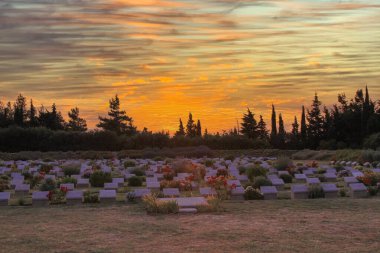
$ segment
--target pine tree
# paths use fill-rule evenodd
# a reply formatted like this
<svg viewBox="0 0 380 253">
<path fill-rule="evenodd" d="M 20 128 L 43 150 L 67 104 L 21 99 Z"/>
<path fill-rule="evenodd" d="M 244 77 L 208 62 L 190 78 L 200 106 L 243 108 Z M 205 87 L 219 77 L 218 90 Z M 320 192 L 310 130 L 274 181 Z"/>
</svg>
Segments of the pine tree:
<svg viewBox="0 0 380 253">
<path fill-rule="evenodd" d="M 365 93 L 365 97 L 362 110 L 361 119 L 361 131 L 362 137 L 365 137 L 368 133 L 368 121 L 371 115 L 370 108 L 370 101 L 369 97 L 368 86 L 366 86 Z"/>
<path fill-rule="evenodd" d="M 323 120 L 320 109 L 321 103 L 318 98 L 318 96 L 316 92 L 312 104 L 310 112 L 308 109 L 307 121 L 308 119 L 308 136 L 310 144 L 312 148 L 317 148 L 322 132 Z"/>
<path fill-rule="evenodd" d="M 280 112 L 279 117 L 279 124 L 278 139 L 278 143 L 280 148 L 284 148 L 285 146 L 286 133 L 283 120 L 282 115 Z"/>
<path fill-rule="evenodd" d="M 20 94 L 19 94 L 14 105 L 13 114 L 14 112 L 14 122 L 17 126 L 24 127 L 26 126 L 27 116 L 26 102 L 26 98 Z"/>
<path fill-rule="evenodd" d="M 115 97 L 110 99 L 109 102 L 109 109 L 108 116 L 110 117 L 99 117 L 100 122 L 96 125 L 104 130 L 115 132 L 115 133 L 120 134 L 132 135 L 136 133 L 136 128 L 133 124 L 133 119 L 127 115 L 126 116 L 126 111 L 120 109 L 120 101 L 117 94 L 116 93 Z"/>
<path fill-rule="evenodd" d="M 80 108 L 76 107 L 72 109 L 68 113 L 69 121 L 67 125 L 67 130 L 72 131 L 78 131 L 82 132 L 87 131 L 87 127 L 86 120 L 80 117 L 79 114 L 79 109 Z"/>
<path fill-rule="evenodd" d="M 185 132 L 182 120 L 180 117 L 179 122 L 179 128 L 177 132 L 176 131 L 175 136 L 185 136 Z"/>
<path fill-rule="evenodd" d="M 292 148 L 298 149 L 299 147 L 300 141 L 299 126 L 298 121 L 296 115 L 294 118 L 294 121 L 292 125 L 291 138 L 291 144 Z"/>
<path fill-rule="evenodd" d="M 204 136 L 207 137 L 209 135 L 208 132 L 207 127 L 204 132 Z"/>
<path fill-rule="evenodd" d="M 300 130 L 302 146 L 305 148 L 307 145 L 307 128 L 306 121 L 305 108 L 306 107 L 302 106 L 301 124 L 301 132 Z"/>
<path fill-rule="evenodd" d="M 258 137 L 257 127 L 257 123 L 254 117 L 254 114 L 250 111 L 249 107 L 246 114 L 244 114 L 242 119 L 243 121 L 241 124 L 242 127 L 241 132 L 243 134 L 249 138 L 252 139 L 254 139 Z"/>
<path fill-rule="evenodd" d="M 37 109 L 35 107 L 33 103 L 33 101 L 31 98 L 30 103 L 30 108 L 28 112 L 28 126 L 31 127 L 38 127 L 39 125 L 37 113 Z"/>
<path fill-rule="evenodd" d="M 201 124 L 200 120 L 197 121 L 196 130 L 196 136 L 202 137 L 202 131 Z"/>
<path fill-rule="evenodd" d="M 189 137 L 195 137 L 196 135 L 196 125 L 194 123 L 193 116 L 192 118 L 192 114 L 190 111 L 189 116 L 186 128 L 186 136 Z"/>
<path fill-rule="evenodd" d="M 260 119 L 258 124 L 257 127 L 258 131 L 258 135 L 260 139 L 267 140 L 268 138 L 268 130 L 266 128 L 266 124 L 263 119 L 262 115 L 260 115 Z"/>
</svg>

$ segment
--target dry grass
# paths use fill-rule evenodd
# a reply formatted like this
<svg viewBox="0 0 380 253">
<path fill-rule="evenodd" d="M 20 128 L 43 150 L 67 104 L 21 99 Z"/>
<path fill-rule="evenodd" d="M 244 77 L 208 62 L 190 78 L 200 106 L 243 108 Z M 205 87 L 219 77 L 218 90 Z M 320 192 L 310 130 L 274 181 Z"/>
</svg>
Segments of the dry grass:
<svg viewBox="0 0 380 253">
<path fill-rule="evenodd" d="M 140 205 L 99 206 L 34 208 L 28 207 L 8 207 L 0 209 L 0 237 L 1 247 L 0 252 L 67 252 L 216 252 L 380 252 L 380 215 L 380 198 L 371 199 L 355 200 L 350 199 L 293 201 L 289 200 L 244 202 L 238 203 L 225 203 L 226 212 L 220 214 L 174 215 L 147 216 Z"/>
</svg>

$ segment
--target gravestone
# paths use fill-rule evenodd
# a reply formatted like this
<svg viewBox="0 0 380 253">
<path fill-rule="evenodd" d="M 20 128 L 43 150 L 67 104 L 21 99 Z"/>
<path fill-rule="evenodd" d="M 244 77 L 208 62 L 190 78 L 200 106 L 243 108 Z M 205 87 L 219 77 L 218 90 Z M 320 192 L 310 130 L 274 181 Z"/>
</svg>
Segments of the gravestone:
<svg viewBox="0 0 380 253">
<path fill-rule="evenodd" d="M 133 192 L 135 198 L 142 198 L 144 196 L 151 194 L 151 190 L 146 188 L 137 188 L 139 189 L 134 189 Z"/>
<path fill-rule="evenodd" d="M 118 188 L 118 183 L 104 183 L 104 189 L 109 190 L 117 190 Z"/>
<path fill-rule="evenodd" d="M 355 183 L 359 183 L 359 181 L 354 177 L 344 177 L 344 181 L 347 187 L 351 186 L 349 185 Z"/>
<path fill-rule="evenodd" d="M 283 190 L 284 186 L 285 183 L 284 183 L 283 179 L 279 178 L 274 178 L 270 179 L 271 182 L 273 186 L 274 186 L 279 190 Z"/>
<path fill-rule="evenodd" d="M 302 185 L 296 184 L 291 186 L 291 198 L 294 199 L 307 199 L 308 197 L 308 189 L 306 185 Z"/>
<path fill-rule="evenodd" d="M 116 191 L 114 190 L 100 190 L 99 193 L 99 199 L 100 203 L 114 203 L 116 200 Z"/>
<path fill-rule="evenodd" d="M 324 175 L 326 182 L 336 182 L 337 178 L 336 174 L 334 173 L 328 172 L 327 171 Z"/>
<path fill-rule="evenodd" d="M 59 187 L 64 187 L 69 191 L 71 191 L 75 189 L 75 187 L 74 183 L 64 183 L 59 185 L 61 186 Z"/>
<path fill-rule="evenodd" d="M 183 197 L 181 198 L 159 198 L 158 201 L 176 201 L 179 207 L 182 208 L 195 208 L 198 206 L 205 205 L 209 205 L 204 197 Z"/>
<path fill-rule="evenodd" d="M 79 188 L 86 188 L 90 187 L 89 179 L 85 178 L 81 178 L 77 180 L 77 183 L 76 187 Z"/>
<path fill-rule="evenodd" d="M 324 192 L 325 198 L 336 198 L 338 196 L 338 192 L 339 190 L 336 185 L 337 184 L 331 183 L 323 183 L 322 186 L 322 188 Z"/>
<path fill-rule="evenodd" d="M 295 174 L 294 176 L 295 178 L 297 183 L 306 183 L 306 178 L 307 178 L 305 174 Z"/>
<path fill-rule="evenodd" d="M 30 185 L 28 184 L 19 184 L 15 186 L 15 196 L 18 197 L 24 197 L 28 195 L 30 190 Z"/>
<path fill-rule="evenodd" d="M 231 190 L 231 200 L 244 200 L 244 195 L 245 191 L 243 187 L 241 186 L 237 186 L 236 188 Z"/>
<path fill-rule="evenodd" d="M 277 199 L 277 194 L 278 192 L 276 186 L 261 186 L 260 189 L 261 192 L 264 197 L 264 200 L 273 200 Z"/>
<path fill-rule="evenodd" d="M 217 195 L 216 190 L 214 188 L 208 187 L 201 187 L 199 190 L 201 195 L 205 197 L 209 196 L 213 196 Z"/>
<path fill-rule="evenodd" d="M 352 198 L 363 198 L 368 197 L 368 193 L 367 188 L 363 183 L 351 183 L 349 186 L 350 190 L 350 194 Z"/>
<path fill-rule="evenodd" d="M 49 201 L 48 197 L 49 191 L 36 191 L 32 193 L 32 205 L 35 206 L 45 206 L 49 205 Z"/>
<path fill-rule="evenodd" d="M 112 183 L 117 183 L 118 185 L 118 187 L 123 187 L 124 185 L 124 178 L 113 178 L 112 181 Z"/>
<path fill-rule="evenodd" d="M 309 186 L 314 185 L 319 185 L 320 183 L 320 182 L 319 178 L 308 178 L 307 177 L 306 182 Z"/>
<path fill-rule="evenodd" d="M 71 205 L 75 205 L 82 204 L 83 198 L 83 191 L 77 190 L 73 190 L 66 193 L 66 204 Z"/>
<path fill-rule="evenodd" d="M 151 189 L 153 191 L 159 191 L 160 189 L 160 183 L 157 181 L 147 181 L 146 184 L 147 188 Z"/>
<path fill-rule="evenodd" d="M 179 197 L 180 195 L 179 189 L 177 188 L 164 188 L 163 191 L 164 196 L 167 197 Z"/>
<path fill-rule="evenodd" d="M 10 192 L 0 192 L 0 206 L 8 206 L 8 204 L 10 197 Z"/>
</svg>

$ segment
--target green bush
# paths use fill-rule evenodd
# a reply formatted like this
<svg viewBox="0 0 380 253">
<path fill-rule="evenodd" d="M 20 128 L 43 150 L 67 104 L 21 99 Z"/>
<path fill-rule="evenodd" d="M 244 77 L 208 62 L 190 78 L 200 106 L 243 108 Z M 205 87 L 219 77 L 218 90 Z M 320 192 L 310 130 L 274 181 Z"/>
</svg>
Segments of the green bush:
<svg viewBox="0 0 380 253">
<path fill-rule="evenodd" d="M 61 179 L 60 179 L 59 183 L 61 184 L 72 183 L 75 185 L 77 184 L 77 179 L 75 178 L 69 177 L 65 177 Z"/>
<path fill-rule="evenodd" d="M 94 192 L 86 191 L 84 193 L 84 203 L 99 203 L 99 197 L 98 193 Z"/>
<path fill-rule="evenodd" d="M 292 183 L 293 179 L 293 177 L 291 175 L 287 174 L 281 174 L 279 177 L 285 182 L 283 183 L 288 183 L 286 184 Z"/>
<path fill-rule="evenodd" d="M 143 176 L 145 175 L 145 171 L 139 168 L 136 168 L 132 169 L 130 173 L 133 174 L 135 174 L 137 176 Z"/>
<path fill-rule="evenodd" d="M 135 161 L 131 160 L 126 160 L 124 163 L 124 167 L 126 168 L 131 167 L 135 167 L 136 165 Z"/>
<path fill-rule="evenodd" d="M 255 189 L 251 186 L 249 186 L 245 189 L 244 194 L 244 198 L 247 200 L 262 200 L 263 198 L 263 196 L 258 189 Z"/>
<path fill-rule="evenodd" d="M 96 171 L 92 173 L 89 180 L 92 187 L 104 187 L 104 183 L 107 183 L 112 182 L 112 178 L 110 173 L 105 173 L 102 171 Z"/>
<path fill-rule="evenodd" d="M 255 188 L 258 189 L 262 186 L 270 186 L 272 185 L 271 181 L 266 178 L 262 176 L 259 176 L 255 178 L 252 185 L 254 189 Z"/>
<path fill-rule="evenodd" d="M 242 166 L 239 166 L 238 168 L 240 176 L 241 175 L 243 174 L 246 173 L 246 167 Z"/>
<path fill-rule="evenodd" d="M 44 181 L 41 185 L 40 188 L 41 191 L 51 191 L 56 189 L 57 188 L 57 184 L 56 184 L 55 180 L 54 180 L 50 178 L 49 178 L 45 180 Z"/>
<path fill-rule="evenodd" d="M 214 163 L 214 161 L 210 159 L 207 159 L 204 163 L 205 166 L 208 167 L 212 167 Z"/>
<path fill-rule="evenodd" d="M 324 192 L 321 186 L 310 186 L 308 192 L 308 198 L 312 199 L 319 198 L 324 198 L 325 196 Z"/>
<path fill-rule="evenodd" d="M 47 175 L 53 168 L 53 166 L 49 164 L 41 164 L 40 170 L 38 171 L 46 173 Z"/>
<path fill-rule="evenodd" d="M 137 176 L 133 176 L 129 178 L 128 181 L 128 185 L 130 186 L 137 187 L 142 186 L 143 181 L 142 180 L 140 177 Z"/>
<path fill-rule="evenodd" d="M 274 169 L 275 167 L 278 171 L 282 171 L 287 169 L 293 166 L 293 162 L 292 161 L 289 157 L 285 156 L 281 156 L 279 157 L 278 157 L 274 164 Z"/>
<path fill-rule="evenodd" d="M 267 170 L 264 168 L 258 165 L 253 165 L 255 166 L 251 166 L 246 169 L 246 173 L 249 179 L 252 181 L 257 177 L 264 176 L 267 174 Z"/>
<path fill-rule="evenodd" d="M 79 175 L 80 173 L 80 168 L 75 166 L 65 166 L 67 167 L 63 167 L 63 171 L 64 175 L 70 177 L 72 175 Z"/>
</svg>

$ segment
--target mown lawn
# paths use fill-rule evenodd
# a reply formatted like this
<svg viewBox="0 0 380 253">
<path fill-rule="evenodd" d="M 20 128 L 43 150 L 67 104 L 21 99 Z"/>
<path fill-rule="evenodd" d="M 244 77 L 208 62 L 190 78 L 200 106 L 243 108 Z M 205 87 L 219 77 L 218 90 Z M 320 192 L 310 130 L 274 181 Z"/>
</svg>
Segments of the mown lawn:
<svg viewBox="0 0 380 253">
<path fill-rule="evenodd" d="M 73 207 L 56 206 L 45 208 L 21 207 L 6 207 L 0 209 L 0 239 L 1 245 L 0 252 L 99 252 L 295 252 L 380 252 L 380 198 L 355 200 L 347 199 L 333 200 L 310 200 L 298 201 L 286 200 L 225 203 L 226 212 L 216 214 L 174 215 L 147 216 L 140 205 L 91 206 Z"/>
</svg>

